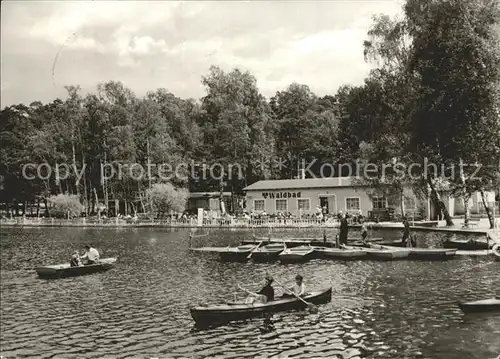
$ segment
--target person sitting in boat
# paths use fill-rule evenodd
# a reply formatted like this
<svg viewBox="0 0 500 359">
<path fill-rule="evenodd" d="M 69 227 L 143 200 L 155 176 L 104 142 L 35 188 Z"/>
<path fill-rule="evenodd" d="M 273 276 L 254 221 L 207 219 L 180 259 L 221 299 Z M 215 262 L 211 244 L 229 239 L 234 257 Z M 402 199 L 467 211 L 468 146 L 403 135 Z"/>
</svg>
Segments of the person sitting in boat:
<svg viewBox="0 0 500 359">
<path fill-rule="evenodd" d="M 82 266 L 83 265 L 79 255 L 78 251 L 74 251 L 73 255 L 71 256 L 70 265 L 72 267 Z"/>
<path fill-rule="evenodd" d="M 295 284 L 291 287 L 287 289 L 294 294 L 291 294 L 287 293 L 283 294 L 283 297 L 293 297 L 297 296 L 302 297 L 306 295 L 306 293 L 305 286 L 303 282 L 303 278 L 299 273 L 295 278 Z"/>
<path fill-rule="evenodd" d="M 99 259 L 99 254 L 97 250 L 89 245 L 85 245 L 85 249 L 86 251 L 84 255 L 82 256 L 81 257 L 82 260 L 85 259 L 87 260 L 83 263 L 86 265 L 89 265 L 96 264 Z"/>
<path fill-rule="evenodd" d="M 249 295 L 245 301 L 246 304 L 250 304 L 255 302 L 257 300 L 264 304 L 271 301 L 274 301 L 274 289 L 272 286 L 273 278 L 267 275 L 265 279 L 265 284 L 263 288 L 259 291 L 255 293 L 249 291 L 239 286 L 240 289 L 244 291 Z"/>
</svg>

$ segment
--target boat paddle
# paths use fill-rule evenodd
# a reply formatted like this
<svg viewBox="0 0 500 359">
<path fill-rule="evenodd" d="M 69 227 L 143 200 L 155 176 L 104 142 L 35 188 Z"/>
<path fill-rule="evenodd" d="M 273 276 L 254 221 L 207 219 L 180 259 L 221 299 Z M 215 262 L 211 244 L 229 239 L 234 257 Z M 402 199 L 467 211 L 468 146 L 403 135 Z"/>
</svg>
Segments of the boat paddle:
<svg viewBox="0 0 500 359">
<path fill-rule="evenodd" d="M 313 304 L 304 300 L 304 299 L 299 296 L 297 296 L 294 292 L 290 290 L 282 284 L 275 280 L 273 281 L 276 282 L 276 283 L 288 292 L 290 293 L 305 304 L 306 304 L 308 308 L 311 313 L 316 313 L 318 312 L 318 308 Z"/>
</svg>

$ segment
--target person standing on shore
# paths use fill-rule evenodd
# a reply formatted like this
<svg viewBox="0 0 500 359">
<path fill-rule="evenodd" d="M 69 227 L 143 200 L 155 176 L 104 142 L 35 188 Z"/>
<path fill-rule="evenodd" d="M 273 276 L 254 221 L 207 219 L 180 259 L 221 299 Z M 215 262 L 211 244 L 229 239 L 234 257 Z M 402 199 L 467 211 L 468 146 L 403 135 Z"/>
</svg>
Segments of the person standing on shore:
<svg viewBox="0 0 500 359">
<path fill-rule="evenodd" d="M 348 222 L 345 214 L 342 213 L 341 216 L 340 220 L 340 224 L 339 239 L 340 245 L 347 245 L 348 229 Z"/>
<path fill-rule="evenodd" d="M 361 220 L 361 239 L 363 243 L 366 243 L 366 240 L 368 236 L 368 233 L 366 225 L 363 220 L 362 222 Z"/>
<path fill-rule="evenodd" d="M 403 218 L 403 225 L 404 225 L 402 242 L 405 247 L 407 246 L 414 247 L 416 246 L 415 240 L 411 235 L 410 230 L 410 226 L 407 215 L 406 217 L 405 215 Z"/>
</svg>

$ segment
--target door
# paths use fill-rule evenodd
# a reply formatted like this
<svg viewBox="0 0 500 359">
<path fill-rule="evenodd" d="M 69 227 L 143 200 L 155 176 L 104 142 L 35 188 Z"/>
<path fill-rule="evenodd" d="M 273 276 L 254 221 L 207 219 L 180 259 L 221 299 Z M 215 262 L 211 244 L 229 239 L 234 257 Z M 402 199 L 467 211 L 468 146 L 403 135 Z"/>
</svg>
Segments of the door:
<svg viewBox="0 0 500 359">
<path fill-rule="evenodd" d="M 319 198 L 320 202 L 320 206 L 323 210 L 324 207 L 326 207 L 326 211 L 327 215 L 330 211 L 329 203 L 328 198 L 328 197 L 321 197 Z"/>
</svg>

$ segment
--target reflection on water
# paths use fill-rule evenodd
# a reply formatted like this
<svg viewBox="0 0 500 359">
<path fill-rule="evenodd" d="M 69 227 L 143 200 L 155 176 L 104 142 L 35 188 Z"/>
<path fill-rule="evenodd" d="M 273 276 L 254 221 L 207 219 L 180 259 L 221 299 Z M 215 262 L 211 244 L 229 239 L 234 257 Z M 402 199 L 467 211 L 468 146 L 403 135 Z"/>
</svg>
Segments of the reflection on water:
<svg viewBox="0 0 500 359">
<path fill-rule="evenodd" d="M 188 230 L 148 229 L 114 229 L 4 229 L 1 238 L 1 354 L 5 357 L 111 357 L 158 356 L 203 358 L 207 357 L 240 358 L 244 357 L 411 358 L 493 358 L 500 354 L 500 315 L 464 316 L 456 305 L 458 301 L 491 297 L 500 286 L 499 263 L 476 259 L 429 262 L 313 261 L 301 264 L 222 263 L 213 254 L 188 252 Z M 306 285 L 313 290 L 333 286 L 332 302 L 319 307 L 319 313 L 313 314 L 303 311 L 276 313 L 268 320 L 261 318 L 202 330 L 196 329 L 189 313 L 189 307 L 202 303 L 215 303 L 234 299 L 238 284 L 258 283 L 267 272 L 282 282 L 290 283 L 298 272 L 304 275 Z M 104 257 L 117 256 L 119 261 L 113 270 L 95 275 L 55 280 L 39 280 L 32 268 L 41 265 L 65 262 L 74 248 L 81 248 L 86 242 L 96 246 Z M 228 245 L 252 236 L 251 231 L 212 231 L 209 236 L 198 240 L 199 245 Z M 420 242 L 425 244 L 442 242 L 443 234 L 418 233 Z M 308 237 L 322 234 L 319 230 L 298 232 L 287 231 L 273 235 Z M 398 237 L 399 231 L 377 232 L 373 236 Z"/>
</svg>

